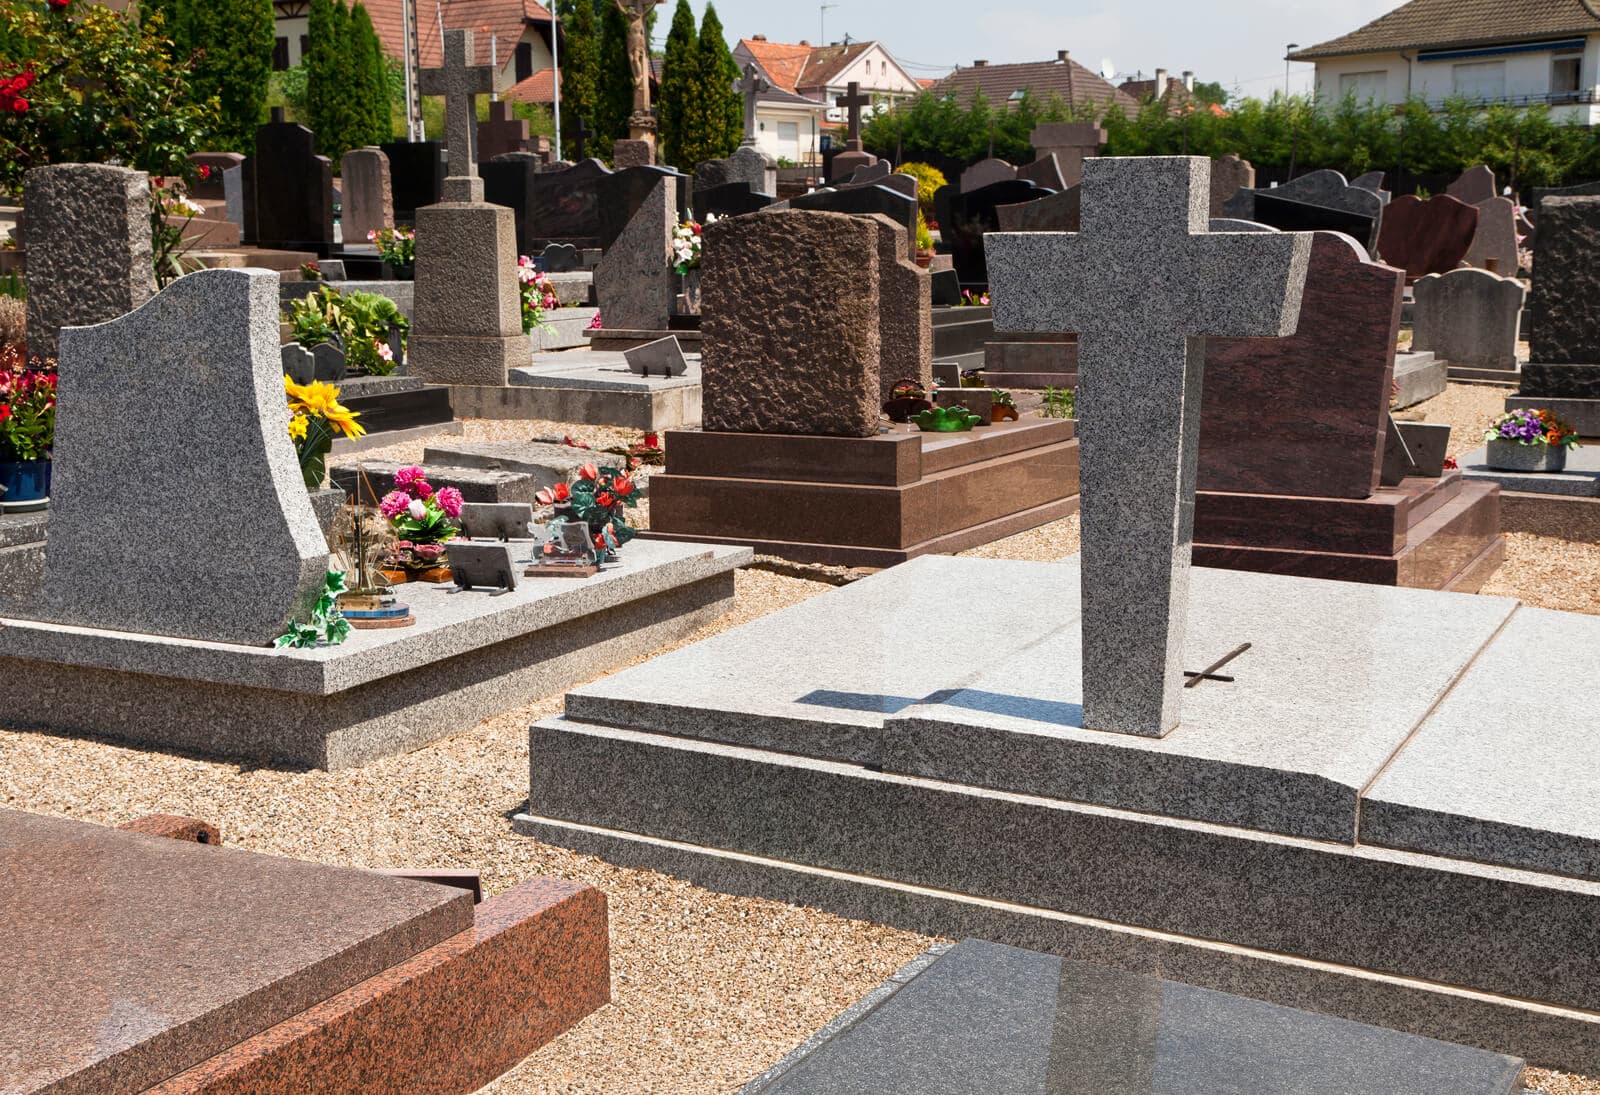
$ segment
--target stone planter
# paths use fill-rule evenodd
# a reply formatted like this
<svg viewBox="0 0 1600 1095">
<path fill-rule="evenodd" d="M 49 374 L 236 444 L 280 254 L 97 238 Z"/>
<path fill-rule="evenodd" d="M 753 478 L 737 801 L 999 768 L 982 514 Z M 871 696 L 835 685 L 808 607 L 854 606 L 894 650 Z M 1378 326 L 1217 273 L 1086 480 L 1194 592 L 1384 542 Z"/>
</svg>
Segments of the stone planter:
<svg viewBox="0 0 1600 1095">
<path fill-rule="evenodd" d="M 995 424 L 1007 420 L 1019 420 L 1019 413 L 1015 406 L 1005 405 L 995 405 L 991 417 L 991 423 Z"/>
<path fill-rule="evenodd" d="M 407 264 L 403 265 L 393 264 L 385 260 L 383 264 L 382 281 L 414 281 L 414 264 Z"/>
<path fill-rule="evenodd" d="M 1487 465 L 1495 470 L 1532 473 L 1540 472 L 1549 473 L 1563 471 L 1566 466 L 1568 450 L 1564 447 L 1545 444 L 1525 445 L 1513 441 L 1491 440 L 1487 444 Z"/>
<path fill-rule="evenodd" d="M 0 511 L 19 511 L 47 508 L 52 464 L 49 460 L 15 462 L 0 462 Z"/>
</svg>

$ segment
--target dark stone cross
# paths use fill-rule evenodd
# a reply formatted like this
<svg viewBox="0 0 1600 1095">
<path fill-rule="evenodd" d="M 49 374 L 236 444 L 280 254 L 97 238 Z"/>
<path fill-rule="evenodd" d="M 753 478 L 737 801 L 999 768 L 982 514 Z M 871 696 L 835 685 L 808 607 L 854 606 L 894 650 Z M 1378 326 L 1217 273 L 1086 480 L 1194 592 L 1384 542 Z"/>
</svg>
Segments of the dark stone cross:
<svg viewBox="0 0 1600 1095">
<path fill-rule="evenodd" d="M 579 162 L 586 158 L 586 149 L 587 141 L 595 136 L 595 132 L 589 128 L 585 117 L 577 116 L 577 128 L 575 136 L 576 144 L 576 157 Z"/>
<path fill-rule="evenodd" d="M 744 112 L 744 130 L 743 145 L 753 145 L 757 144 L 756 129 L 756 115 L 759 95 L 771 90 L 771 84 L 759 74 L 757 67 L 753 63 L 745 66 L 743 78 L 735 83 L 734 88 L 743 96 Z"/>
<path fill-rule="evenodd" d="M 454 178 L 469 178 L 477 175 L 476 139 L 476 96 L 497 91 L 494 66 L 473 64 L 474 50 L 473 32 L 469 30 L 445 30 L 444 35 L 443 68 L 421 71 L 421 93 L 425 95 L 443 95 L 446 101 L 446 141 L 449 158 L 449 177 Z"/>
<path fill-rule="evenodd" d="M 847 149 L 854 151 L 861 151 L 862 147 L 860 128 L 861 124 L 861 108 L 872 104 L 871 96 L 861 94 L 859 82 L 850 82 L 847 86 L 847 95 L 836 97 L 835 105 L 846 108 L 848 112 Z"/>
<path fill-rule="evenodd" d="M 1179 725 L 1197 468 L 1205 336 L 1282 337 L 1295 332 L 1313 237 L 1305 233 L 1208 233 L 1210 161 L 1203 157 L 1089 159 L 1083 165 L 1080 232 L 990 233 L 986 242 L 996 330 L 1079 334 L 1080 376 L 1076 404 L 1081 452 L 1082 516 L 1082 726 L 1158 738 Z"/>
</svg>

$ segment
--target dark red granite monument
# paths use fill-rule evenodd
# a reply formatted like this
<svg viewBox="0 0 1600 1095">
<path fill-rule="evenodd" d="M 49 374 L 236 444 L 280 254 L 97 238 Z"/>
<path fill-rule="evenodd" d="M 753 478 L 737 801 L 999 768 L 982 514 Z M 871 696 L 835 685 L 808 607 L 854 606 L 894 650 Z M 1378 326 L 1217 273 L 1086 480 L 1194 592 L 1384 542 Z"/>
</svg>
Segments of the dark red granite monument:
<svg viewBox="0 0 1600 1095">
<path fill-rule="evenodd" d="M 1380 486 L 1404 274 L 1367 258 L 1365 252 L 1340 234 L 1317 232 L 1297 332 L 1288 339 L 1207 339 L 1193 561 L 1198 565 L 1423 588 L 1476 591 L 1503 560 L 1498 486 L 1464 481 L 1455 469 L 1435 478 L 1406 478 L 1392 486 Z"/>
</svg>

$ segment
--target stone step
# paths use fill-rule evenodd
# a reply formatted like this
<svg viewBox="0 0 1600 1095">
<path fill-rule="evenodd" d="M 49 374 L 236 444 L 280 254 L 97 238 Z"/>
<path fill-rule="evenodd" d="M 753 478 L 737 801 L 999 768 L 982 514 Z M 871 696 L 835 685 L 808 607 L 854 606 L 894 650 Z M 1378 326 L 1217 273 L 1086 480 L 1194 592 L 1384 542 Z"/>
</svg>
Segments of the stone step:
<svg viewBox="0 0 1600 1095">
<path fill-rule="evenodd" d="M 1448 384 L 1448 370 L 1445 363 L 1437 360 L 1434 354 L 1429 352 L 1397 354 L 1394 379 L 1399 389 L 1393 403 L 1393 409 L 1403 409 L 1415 405 L 1443 392 Z"/>
<path fill-rule="evenodd" d="M 1447 369 L 1449 382 L 1503 385 L 1514 387 L 1521 382 L 1521 374 L 1519 370 L 1488 369 L 1451 365 Z"/>
<path fill-rule="evenodd" d="M 933 329 L 934 341 L 933 356 L 942 358 L 971 353 L 982 353 L 985 344 L 993 338 L 994 332 L 992 319 L 985 315 L 972 318 L 960 317 L 941 324 L 936 322 Z M 988 313 L 988 309 L 952 309 L 953 312 L 979 312 Z"/>
<path fill-rule="evenodd" d="M 341 400 L 349 409 L 360 414 L 360 424 L 372 435 L 448 424 L 454 421 L 450 389 L 445 386 L 419 386 L 416 381 L 410 381 L 403 386 L 369 395 L 347 395 Z M 340 389 L 345 392 L 364 390 L 356 382 Z M 391 378 L 370 378 L 374 380 L 387 380 Z"/>
<path fill-rule="evenodd" d="M 445 465 L 425 462 L 427 480 L 434 488 L 453 487 L 460 490 L 465 500 L 471 502 L 538 504 L 534 495 L 550 482 L 541 483 L 538 476 L 525 472 Z M 369 492 L 379 498 L 395 489 L 395 475 L 403 465 L 391 462 L 346 461 L 331 467 L 330 476 L 331 484 L 353 495 L 360 482 L 363 502 L 369 498 Z"/>
<path fill-rule="evenodd" d="M 531 441 L 506 441 L 502 442 L 443 442 L 427 446 L 424 453 L 423 465 L 431 470 L 434 466 L 504 472 L 533 477 L 540 489 L 559 483 L 570 482 L 582 464 L 593 463 L 602 466 L 625 467 L 625 457 L 559 444 Z M 645 494 L 647 480 L 637 480 L 639 494 Z"/>
</svg>

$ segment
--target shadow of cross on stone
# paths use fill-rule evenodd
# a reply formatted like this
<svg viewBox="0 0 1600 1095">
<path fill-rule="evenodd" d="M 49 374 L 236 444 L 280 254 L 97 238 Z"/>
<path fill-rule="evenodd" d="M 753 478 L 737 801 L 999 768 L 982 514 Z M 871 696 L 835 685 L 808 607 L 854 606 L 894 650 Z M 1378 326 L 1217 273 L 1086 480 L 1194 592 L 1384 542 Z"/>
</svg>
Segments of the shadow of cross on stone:
<svg viewBox="0 0 1600 1095">
<path fill-rule="evenodd" d="M 835 97 L 835 105 L 847 109 L 848 126 L 847 131 L 847 149 L 854 151 L 861 151 L 861 108 L 871 105 L 872 99 L 870 95 L 863 95 L 860 90 L 860 83 L 852 81 L 847 84 L 847 95 Z"/>
<path fill-rule="evenodd" d="M 1295 332 L 1310 253 L 1310 233 L 1208 233 L 1209 160 L 1199 157 L 1090 159 L 1083 166 L 1080 233 L 995 233 L 985 237 L 996 330 L 1078 334 L 1080 377 L 1076 405 L 1081 443 L 1083 724 L 1087 728 L 1160 738 L 1179 722 L 1198 453 L 1204 336 L 1281 337 Z"/>
<path fill-rule="evenodd" d="M 476 138 L 476 95 L 498 91 L 494 66 L 471 63 L 476 55 L 472 30 L 446 30 L 444 34 L 443 67 L 421 71 L 421 95 L 442 95 L 446 101 L 446 143 L 448 151 L 450 180 L 477 177 Z M 476 186 L 477 193 L 449 193 L 450 190 L 474 190 L 472 186 L 451 188 L 447 179 L 445 201 L 464 201 L 482 200 L 481 183 Z"/>
</svg>

